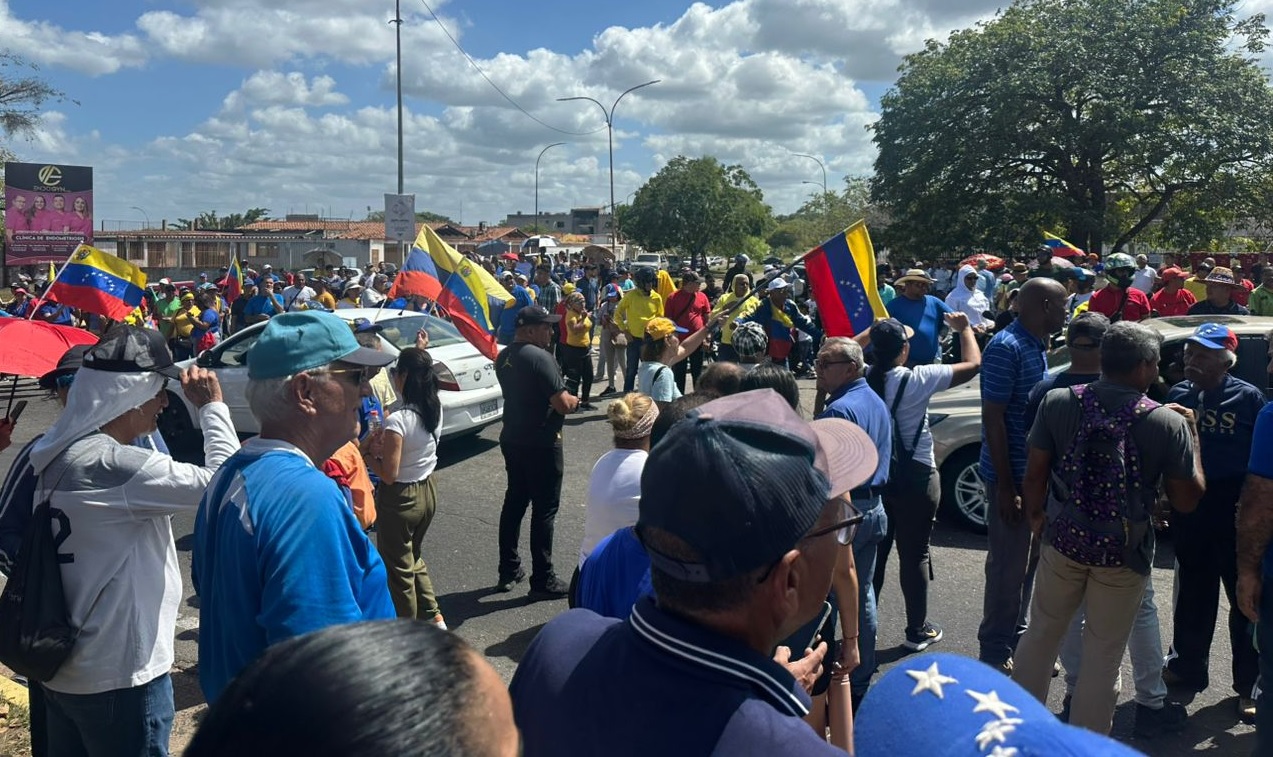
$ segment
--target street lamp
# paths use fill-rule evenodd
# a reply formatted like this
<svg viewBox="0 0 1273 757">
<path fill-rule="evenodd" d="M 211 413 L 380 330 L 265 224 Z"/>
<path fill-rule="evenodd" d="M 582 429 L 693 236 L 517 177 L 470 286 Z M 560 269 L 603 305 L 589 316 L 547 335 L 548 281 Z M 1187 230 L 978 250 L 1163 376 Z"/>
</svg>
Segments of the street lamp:
<svg viewBox="0 0 1273 757">
<path fill-rule="evenodd" d="M 593 98 L 584 96 L 557 98 L 557 101 L 587 100 L 595 103 L 602 109 L 608 131 L 609 149 L 609 168 L 610 202 L 612 217 L 611 225 L 612 233 L 612 248 L 617 248 L 617 229 L 613 216 L 615 203 L 614 192 L 613 139 L 613 119 L 615 109 L 624 96 L 638 89 L 658 83 L 662 80 L 654 80 L 632 87 L 622 92 L 612 105 L 609 110 L 601 103 Z"/>
<path fill-rule="evenodd" d="M 148 215 L 145 210 L 140 207 L 136 206 L 131 206 L 130 209 L 137 210 L 142 213 L 146 220 L 146 227 L 150 229 L 150 223 Z"/>
<path fill-rule="evenodd" d="M 822 173 L 822 185 L 824 196 L 827 192 L 826 170 L 821 160 L 812 155 L 792 153 L 794 156 L 808 158 L 816 162 L 819 166 Z M 809 184 L 813 182 L 805 182 Z"/>
<path fill-rule="evenodd" d="M 562 142 L 551 144 L 542 149 L 537 158 L 535 166 L 535 197 L 534 201 L 536 234 L 540 232 L 539 227 L 539 204 L 538 200 L 539 184 L 539 168 L 540 160 L 549 149 L 566 144 Z"/>
</svg>

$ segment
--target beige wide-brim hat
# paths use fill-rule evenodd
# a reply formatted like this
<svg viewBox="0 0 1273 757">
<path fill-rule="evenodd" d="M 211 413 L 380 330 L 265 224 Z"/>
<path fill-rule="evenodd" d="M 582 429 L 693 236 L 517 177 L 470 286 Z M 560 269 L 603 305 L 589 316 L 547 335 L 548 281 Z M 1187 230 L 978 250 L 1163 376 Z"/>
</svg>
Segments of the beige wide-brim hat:
<svg viewBox="0 0 1273 757">
<path fill-rule="evenodd" d="M 932 284 L 935 280 L 928 276 L 922 269 L 913 268 L 905 271 L 903 275 L 894 280 L 894 284 L 904 284 L 910 282 L 915 282 Z"/>
</svg>

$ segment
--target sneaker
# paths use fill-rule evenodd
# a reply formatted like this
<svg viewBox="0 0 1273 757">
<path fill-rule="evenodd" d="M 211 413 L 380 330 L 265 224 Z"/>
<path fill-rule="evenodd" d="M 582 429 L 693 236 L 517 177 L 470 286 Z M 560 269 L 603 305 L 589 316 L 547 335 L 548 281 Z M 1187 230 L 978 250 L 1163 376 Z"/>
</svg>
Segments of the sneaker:
<svg viewBox="0 0 1273 757">
<path fill-rule="evenodd" d="M 431 622 L 441 630 L 449 630 L 445 622 L 443 615 L 439 613 L 435 616 Z"/>
<path fill-rule="evenodd" d="M 581 411 L 594 411 L 597 409 L 594 405 L 589 402 L 584 401 L 578 405 L 577 409 Z"/>
<path fill-rule="evenodd" d="M 616 387 L 613 385 L 607 385 L 604 390 L 599 396 L 606 396 L 613 395 L 617 393 Z"/>
<path fill-rule="evenodd" d="M 1162 676 L 1164 684 L 1169 688 L 1191 690 L 1191 691 L 1200 692 L 1208 688 L 1207 683 L 1195 681 L 1186 678 L 1181 675 L 1168 666 L 1164 666 L 1162 670 Z"/>
<path fill-rule="evenodd" d="M 523 569 L 518 568 L 515 574 L 511 576 L 501 576 L 496 587 L 498 592 L 504 593 L 511 592 L 515 585 L 525 580 L 526 575 Z"/>
<path fill-rule="evenodd" d="M 1161 708 L 1155 709 L 1140 704 L 1136 705 L 1136 715 L 1134 727 L 1134 735 L 1138 737 L 1151 738 L 1159 734 L 1179 732 L 1185 728 L 1188 717 L 1185 707 L 1177 702 L 1165 701 Z"/>
<path fill-rule="evenodd" d="M 940 642 L 943 638 L 943 631 L 941 627 L 931 622 L 927 622 L 916 632 L 907 631 L 903 646 L 917 652 L 923 651 L 933 644 Z"/>
<path fill-rule="evenodd" d="M 1062 668 L 1059 662 L 1055 660 L 1052 668 L 1051 677 L 1055 678 L 1059 677 L 1062 671 Z"/>
<path fill-rule="evenodd" d="M 1013 658 L 1008 658 L 1001 663 L 990 666 L 1011 679 L 1014 668 Z"/>
<path fill-rule="evenodd" d="M 1257 705 L 1255 700 L 1249 697 L 1239 697 L 1237 710 L 1239 719 L 1245 723 L 1254 723 L 1257 712 Z"/>
<path fill-rule="evenodd" d="M 1072 695 L 1068 694 L 1063 697 L 1062 709 L 1061 712 L 1057 714 L 1057 719 L 1061 722 L 1069 724 L 1072 700 Z M 1139 704 L 1137 708 L 1141 708 Z"/>
<path fill-rule="evenodd" d="M 532 599 L 558 599 L 566 597 L 569 592 L 568 584 L 562 581 L 554 575 L 550 575 L 548 579 L 541 583 L 536 582 L 532 582 L 529 594 Z"/>
</svg>

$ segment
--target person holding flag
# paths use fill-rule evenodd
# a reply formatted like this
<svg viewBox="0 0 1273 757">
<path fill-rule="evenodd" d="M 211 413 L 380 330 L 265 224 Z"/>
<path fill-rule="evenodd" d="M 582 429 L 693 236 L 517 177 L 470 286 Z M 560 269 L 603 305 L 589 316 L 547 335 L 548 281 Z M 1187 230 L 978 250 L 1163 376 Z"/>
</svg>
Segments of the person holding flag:
<svg viewBox="0 0 1273 757">
<path fill-rule="evenodd" d="M 815 348 L 821 341 L 823 334 L 799 309 L 790 298 L 790 285 L 781 275 L 769 281 L 766 287 L 768 298 L 760 303 L 752 314 L 740 322 L 755 322 L 765 327 L 768 337 L 768 355 L 773 363 L 785 367 L 794 344 L 793 329 L 798 329 L 811 336 Z"/>
<path fill-rule="evenodd" d="M 37 316 L 55 323 L 68 323 L 73 319 L 69 311 L 73 308 L 120 322 L 142 304 L 147 277 L 138 267 L 130 262 L 87 245 L 81 245 L 46 289 L 36 308 Z M 40 306 L 46 300 L 55 303 L 46 317 L 40 315 Z"/>
</svg>

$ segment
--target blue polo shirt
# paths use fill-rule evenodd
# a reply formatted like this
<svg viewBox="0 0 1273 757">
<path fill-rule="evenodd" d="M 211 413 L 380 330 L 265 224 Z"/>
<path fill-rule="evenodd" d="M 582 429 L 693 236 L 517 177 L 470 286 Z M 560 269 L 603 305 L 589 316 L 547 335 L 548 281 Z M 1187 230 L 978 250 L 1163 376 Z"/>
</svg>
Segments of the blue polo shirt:
<svg viewBox="0 0 1273 757">
<path fill-rule="evenodd" d="M 993 337 L 983 352 L 980 383 L 981 401 L 1006 404 L 1005 421 L 1008 439 L 1009 456 L 1015 481 L 1018 485 L 1024 478 L 1027 454 L 1027 432 L 1032 420 L 1026 418 L 1030 391 L 1044 378 L 1046 371 L 1045 348 L 1042 342 L 1027 331 L 1018 319 Z M 980 459 L 980 475 L 986 483 L 997 483 L 998 479 L 993 464 L 983 424 Z"/>
<path fill-rule="evenodd" d="M 365 620 L 390 619 L 397 617 L 388 592 L 386 567 L 364 533 L 337 485 L 291 444 L 254 437 L 224 463 L 213 478 L 199 506 L 194 531 L 192 579 L 200 600 L 199 681 L 207 702 L 213 704 L 233 678 L 271 645 L 314 630 Z"/>
<path fill-rule="evenodd" d="M 535 304 L 527 289 L 519 285 L 515 285 L 511 293 L 515 301 L 513 305 L 504 307 L 500 314 L 498 333 L 499 338 L 510 341 L 515 337 L 517 313 L 524 307 Z"/>
<path fill-rule="evenodd" d="M 269 303 L 268 297 L 262 293 L 251 298 L 244 307 L 244 317 L 264 314 L 272 317 L 276 312 Z M 282 310 L 283 302 L 281 295 L 275 293 L 273 296 Z"/>
<path fill-rule="evenodd" d="M 1166 400 L 1194 410 L 1197 418 L 1201 462 L 1209 482 L 1245 478 L 1252 455 L 1253 439 L 1256 421 L 1266 404 L 1264 393 L 1253 385 L 1227 373 L 1220 387 L 1204 392 L 1191 381 L 1186 380 L 1172 387 Z"/>
<path fill-rule="evenodd" d="M 645 596 L 653 596 L 649 557 L 631 526 L 616 531 L 599 542 L 582 566 L 576 591 L 576 606 L 590 610 L 606 617 L 626 619 L 637 600 Z"/>
<path fill-rule="evenodd" d="M 843 418 L 856 424 L 871 437 L 878 451 L 878 462 L 876 472 L 870 482 L 871 487 L 881 487 L 888 481 L 892 448 L 892 419 L 887 406 L 875 391 L 870 388 L 865 378 L 860 378 L 829 394 L 827 404 L 819 418 Z"/>
<path fill-rule="evenodd" d="M 640 599 L 625 622 L 581 609 L 571 610 L 551 620 L 529 645 L 510 686 L 516 723 L 522 733 L 525 757 L 545 755 L 757 755 L 844 755 L 815 734 L 801 718 L 808 712 L 809 699 L 786 669 L 743 643 L 659 609 L 651 597 Z"/>
<path fill-rule="evenodd" d="M 910 351 L 908 362 L 909 366 L 935 362 L 938 353 L 940 329 L 944 322 L 944 315 L 953 311 L 943 302 L 932 295 L 927 295 L 921 300 L 912 300 L 904 296 L 897 296 L 886 306 L 890 315 L 905 325 L 910 326 L 915 332 L 909 341 Z"/>
<path fill-rule="evenodd" d="M 1254 426 L 1248 468 L 1248 474 L 1263 478 L 1273 480 L 1273 403 L 1265 405 L 1257 417 Z M 1266 548 L 1263 563 L 1263 573 L 1265 577 L 1273 576 L 1273 541 Z"/>
</svg>

